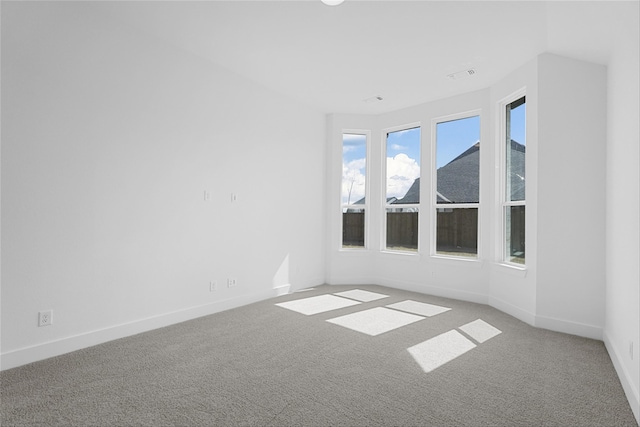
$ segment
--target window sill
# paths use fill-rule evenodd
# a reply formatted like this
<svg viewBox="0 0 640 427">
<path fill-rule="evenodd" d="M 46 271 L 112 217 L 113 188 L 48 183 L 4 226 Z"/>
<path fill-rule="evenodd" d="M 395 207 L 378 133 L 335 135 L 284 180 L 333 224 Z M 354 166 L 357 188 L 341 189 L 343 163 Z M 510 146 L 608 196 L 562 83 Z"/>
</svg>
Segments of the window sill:
<svg viewBox="0 0 640 427">
<path fill-rule="evenodd" d="M 381 250 L 379 253 L 384 256 L 399 257 L 399 258 L 412 259 L 419 259 L 420 257 L 420 253 L 416 251 L 415 252 L 409 251 L 397 251 L 385 250 Z"/>
<path fill-rule="evenodd" d="M 503 263 L 505 262 L 494 263 L 493 269 L 497 271 L 520 277 L 526 277 L 528 270 L 526 266 L 521 266 L 513 264 Z"/>
<path fill-rule="evenodd" d="M 371 253 L 370 249 L 364 248 L 338 248 L 338 253 L 342 255 L 350 255 L 348 256 L 357 255 L 367 255 Z"/>
<path fill-rule="evenodd" d="M 442 264 L 455 264 L 459 266 L 471 267 L 472 268 L 482 268 L 483 262 L 479 258 L 463 257 L 459 257 L 436 255 L 431 255 L 430 260 L 435 263 Z"/>
</svg>

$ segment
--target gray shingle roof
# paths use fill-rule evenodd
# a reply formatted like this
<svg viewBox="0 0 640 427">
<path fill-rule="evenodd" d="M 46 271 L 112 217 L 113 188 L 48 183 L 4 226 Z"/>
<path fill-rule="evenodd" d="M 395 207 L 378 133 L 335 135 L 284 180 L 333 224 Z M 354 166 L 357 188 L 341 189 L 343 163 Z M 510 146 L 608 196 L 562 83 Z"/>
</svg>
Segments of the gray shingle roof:
<svg viewBox="0 0 640 427">
<path fill-rule="evenodd" d="M 511 174 L 510 178 L 511 192 L 511 200 L 525 200 L 525 161 L 526 147 L 511 139 L 511 156 L 510 160 L 511 164 Z"/>
<path fill-rule="evenodd" d="M 437 170 L 437 203 L 479 203 L 479 163 L 480 143 L 478 142 L 444 166 Z M 510 152 L 511 170 L 510 180 L 512 200 L 524 200 L 525 192 L 525 161 L 526 147 L 512 139 Z M 415 203 L 419 202 L 420 184 L 420 177 L 414 182 L 403 198 L 393 203 Z"/>
<path fill-rule="evenodd" d="M 437 203 L 479 203 L 479 158 L 480 143 L 478 142 L 444 166 L 437 170 Z"/>
<path fill-rule="evenodd" d="M 478 142 L 444 166 L 437 170 L 437 203 L 479 203 L 479 158 L 480 143 Z M 525 194 L 525 161 L 526 147 L 512 139 L 511 142 L 510 158 L 511 168 L 510 182 L 511 190 L 511 200 L 524 200 Z M 407 192 L 403 198 L 395 200 L 387 199 L 388 204 L 414 204 L 419 202 L 420 186 L 420 178 L 417 178 Z M 364 204 L 364 197 L 353 204 Z"/>
<path fill-rule="evenodd" d="M 412 204 L 419 203 L 420 189 L 420 178 L 417 178 L 407 192 L 403 198 L 397 200 L 392 204 Z"/>
</svg>

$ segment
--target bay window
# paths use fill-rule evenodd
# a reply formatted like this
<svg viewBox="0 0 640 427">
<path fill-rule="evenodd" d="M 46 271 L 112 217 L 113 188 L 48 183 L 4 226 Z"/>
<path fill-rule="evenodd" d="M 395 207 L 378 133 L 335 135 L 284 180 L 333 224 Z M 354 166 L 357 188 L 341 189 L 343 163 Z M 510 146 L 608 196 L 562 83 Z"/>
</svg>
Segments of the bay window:
<svg viewBox="0 0 640 427">
<path fill-rule="evenodd" d="M 435 206 L 435 232 L 433 238 L 435 255 L 478 258 L 478 229 L 480 158 L 480 115 L 465 116 L 451 116 L 444 120 L 435 122 L 435 172 L 433 201 Z"/>
<path fill-rule="evenodd" d="M 507 263 L 525 264 L 525 244 L 526 176 L 525 172 L 526 148 L 526 110 L 525 97 L 523 96 L 505 105 L 504 111 L 504 158 L 504 186 L 503 209 L 504 259 Z"/>
<path fill-rule="evenodd" d="M 386 235 L 385 246 L 387 250 L 418 252 L 418 220 L 420 201 L 420 166 L 421 134 L 420 127 L 412 127 L 386 133 L 386 182 L 385 197 Z"/>
<path fill-rule="evenodd" d="M 341 198 L 342 220 L 342 249 L 364 248 L 366 244 L 365 237 L 365 214 L 367 210 L 366 191 L 367 159 L 367 135 L 354 133 L 344 133 L 342 148 L 342 185 Z"/>
</svg>

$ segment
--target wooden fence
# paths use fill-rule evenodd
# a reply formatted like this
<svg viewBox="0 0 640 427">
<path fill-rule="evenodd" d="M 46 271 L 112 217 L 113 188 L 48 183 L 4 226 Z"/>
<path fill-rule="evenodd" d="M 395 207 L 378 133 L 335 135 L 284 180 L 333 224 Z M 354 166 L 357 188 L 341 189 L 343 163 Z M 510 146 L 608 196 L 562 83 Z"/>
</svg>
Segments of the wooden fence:
<svg viewBox="0 0 640 427">
<path fill-rule="evenodd" d="M 386 243 L 389 248 L 417 249 L 418 245 L 418 212 L 393 212 L 387 214 L 387 238 Z M 364 225 L 365 217 L 365 212 L 347 212 L 343 214 L 343 246 L 348 247 L 353 247 L 364 246 L 365 230 Z"/>
<path fill-rule="evenodd" d="M 350 246 L 360 247 L 364 246 L 364 235 L 365 225 L 364 227 L 365 216 L 365 212 L 347 212 L 343 214 L 343 246 L 349 247 Z"/>
<path fill-rule="evenodd" d="M 451 209 L 446 211 L 437 212 L 437 252 L 468 252 L 477 253 L 478 217 L 478 209 Z M 386 247 L 393 248 L 418 249 L 418 212 L 387 212 L 387 224 Z M 343 216 L 343 246 L 364 246 L 365 232 L 365 212 L 345 212 Z"/>
<path fill-rule="evenodd" d="M 437 229 L 436 252 L 442 252 L 476 254 L 478 242 L 478 209 L 473 208 L 444 209 L 437 212 Z M 387 212 L 387 225 L 386 248 L 402 248 L 412 250 L 416 250 L 418 246 L 418 212 Z M 345 212 L 343 216 L 343 247 L 363 247 L 365 239 L 365 212 Z M 511 207 L 510 227 L 511 231 L 511 255 L 524 259 L 525 243 L 524 238 L 525 210 L 523 206 Z"/>
<path fill-rule="evenodd" d="M 445 252 L 473 254 L 477 254 L 478 230 L 478 209 L 472 208 L 459 208 L 457 209 L 439 209 L 437 213 L 437 229 L 436 252 Z"/>
<path fill-rule="evenodd" d="M 418 212 L 387 212 L 387 222 L 386 245 L 387 248 L 400 248 L 404 249 L 417 250 L 418 246 Z"/>
<path fill-rule="evenodd" d="M 516 259 L 512 261 L 524 263 L 525 255 L 525 206 L 513 206 L 509 208 L 510 210 L 510 214 L 509 218 L 510 224 L 506 224 L 510 229 L 510 243 L 509 254 Z"/>
</svg>

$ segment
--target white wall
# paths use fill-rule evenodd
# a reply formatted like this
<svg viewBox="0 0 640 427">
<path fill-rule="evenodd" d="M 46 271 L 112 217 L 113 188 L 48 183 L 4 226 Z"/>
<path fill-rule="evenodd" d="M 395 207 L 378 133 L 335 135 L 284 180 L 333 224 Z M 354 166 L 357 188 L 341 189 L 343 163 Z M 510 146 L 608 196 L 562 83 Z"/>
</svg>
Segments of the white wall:
<svg viewBox="0 0 640 427">
<path fill-rule="evenodd" d="M 537 316 L 536 325 L 584 336 L 601 339 L 604 324 L 605 236 L 606 114 L 606 67 L 544 53 L 538 59 L 538 141 L 537 230 L 537 277 L 536 296 Z M 561 328 L 557 325 L 560 321 L 566 324 Z"/>
<path fill-rule="evenodd" d="M 492 110 L 491 135 L 496 144 L 502 144 L 503 136 L 495 134 L 499 131 L 502 111 L 498 111 L 499 105 L 513 101 L 514 94 L 519 93 L 524 89 L 526 97 L 526 219 L 526 268 L 520 268 L 500 262 L 492 262 L 489 283 L 489 304 L 530 324 L 535 324 L 536 302 L 537 265 L 538 254 L 537 247 L 538 237 L 537 217 L 535 213 L 538 207 L 538 126 L 538 58 L 534 58 L 518 69 L 511 72 L 490 88 L 491 106 Z M 496 170 L 492 177 L 495 182 L 493 201 L 485 206 L 492 218 L 490 234 L 493 238 L 491 244 L 493 259 L 497 261 L 501 260 L 503 248 L 501 233 L 502 224 L 501 181 L 496 174 L 503 172 Z M 501 163 L 500 154 L 497 149 L 494 155 L 494 166 Z"/>
<path fill-rule="evenodd" d="M 326 170 L 326 178 L 327 184 L 326 201 L 325 212 L 328 219 L 325 239 L 326 251 L 326 281 L 330 284 L 340 283 L 345 284 L 375 283 L 374 267 L 369 252 L 358 250 L 342 252 L 342 256 L 335 256 L 342 242 L 341 229 L 341 210 L 342 144 L 342 134 L 344 130 L 355 132 L 360 131 L 369 133 L 369 139 L 367 147 L 369 156 L 367 160 L 370 165 L 378 161 L 372 154 L 373 140 L 379 138 L 378 134 L 372 131 L 375 124 L 374 116 L 332 114 L 327 116 L 327 139 L 326 144 L 328 160 Z M 380 203 L 379 195 L 369 192 L 367 196 L 370 206 L 375 206 Z M 370 222 L 370 229 L 374 230 L 375 226 L 371 222 L 371 212 L 366 210 L 365 214 Z M 369 174 L 368 181 L 369 191 L 372 184 L 373 174 Z M 373 245 L 372 241 L 366 244 Z"/>
<path fill-rule="evenodd" d="M 104 18 L 91 3 L 2 3 L 2 365 L 4 369 L 92 344 L 261 299 L 283 291 L 288 284 L 298 288 L 324 283 L 324 115 L 284 98 L 222 68 Z M 52 309 L 54 325 L 37 328 L 37 312 Z M 228 277 L 238 278 L 237 287 L 226 288 Z M 209 292 L 209 281 L 217 281 L 217 291 Z M 238 194 L 237 202 L 231 204 L 231 192 Z M 210 201 L 204 201 L 204 191 L 210 192 Z"/>
<path fill-rule="evenodd" d="M 608 99 L 606 198 L 606 314 L 604 339 L 639 424 L 640 422 L 640 261 L 640 196 L 639 192 L 640 182 L 640 131 L 639 127 L 640 107 L 640 66 L 639 6 L 637 2 L 625 4 L 626 13 L 616 15 L 616 26 L 610 29 L 617 35 L 608 67 Z M 633 346 L 633 358 L 630 353 L 629 346 Z M 609 10 L 603 8 L 603 14 Z"/>
</svg>

